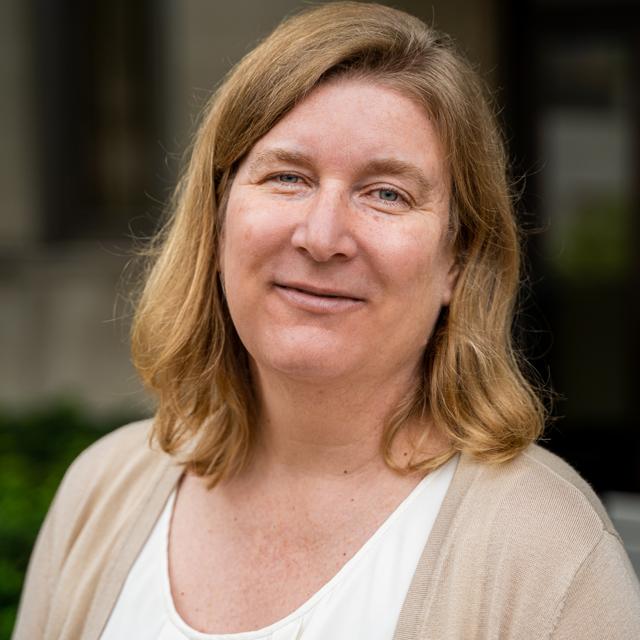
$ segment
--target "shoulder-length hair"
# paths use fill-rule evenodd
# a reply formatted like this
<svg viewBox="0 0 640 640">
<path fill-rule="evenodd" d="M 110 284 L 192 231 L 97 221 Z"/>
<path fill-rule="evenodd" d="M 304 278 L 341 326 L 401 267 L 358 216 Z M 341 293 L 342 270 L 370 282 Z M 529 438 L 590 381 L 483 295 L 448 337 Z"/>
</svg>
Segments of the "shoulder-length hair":
<svg viewBox="0 0 640 640">
<path fill-rule="evenodd" d="M 447 38 L 408 14 L 381 5 L 347 2 L 318 6 L 284 21 L 278 28 L 234 67 L 210 100 L 194 140 L 190 160 L 175 194 L 170 218 L 153 243 L 152 258 L 134 320 L 132 339 L 133 360 L 145 384 L 155 392 L 159 400 L 153 435 L 163 450 L 180 456 L 189 469 L 215 484 L 244 468 L 256 437 L 257 406 L 246 351 L 239 339 L 226 306 L 219 276 L 219 244 L 229 189 L 239 163 L 257 141 L 320 83 L 336 76 L 367 78 L 394 88 L 420 103 L 435 125 L 446 152 L 451 183 L 451 236 L 460 271 L 450 305 L 442 312 L 424 355 L 422 374 L 415 387 L 388 418 L 380 447 L 387 463 L 398 471 L 430 470 L 459 450 L 491 463 L 510 459 L 541 435 L 545 412 L 536 392 L 522 373 L 523 363 L 512 345 L 512 324 L 520 274 L 520 249 L 504 146 L 480 79 Z M 394 437 L 412 417 L 428 414 L 450 444 L 447 452 L 435 458 L 412 457 L 406 467 L 395 467 L 390 454 Z"/>
</svg>

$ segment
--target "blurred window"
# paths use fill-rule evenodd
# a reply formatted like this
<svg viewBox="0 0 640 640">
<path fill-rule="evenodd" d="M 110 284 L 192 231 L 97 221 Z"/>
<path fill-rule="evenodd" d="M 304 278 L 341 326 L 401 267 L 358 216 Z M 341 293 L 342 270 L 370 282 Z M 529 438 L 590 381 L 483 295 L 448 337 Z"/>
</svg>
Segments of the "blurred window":
<svg viewBox="0 0 640 640">
<path fill-rule="evenodd" d="M 40 184 L 43 240 L 57 242 L 124 237 L 132 219 L 140 217 L 143 231 L 150 225 L 144 221 L 154 204 L 149 195 L 155 191 L 161 154 L 159 133 L 163 104 L 160 77 L 162 47 L 157 22 L 159 13 L 150 2 L 119 0 L 92 2 L 58 0 L 54 2 L 35 2 L 32 14 L 38 124 L 38 144 L 40 151 Z"/>
<path fill-rule="evenodd" d="M 529 241 L 529 252 L 536 305 L 529 308 L 533 328 L 549 327 L 549 339 L 531 331 L 530 346 L 543 376 L 550 374 L 554 388 L 565 398 L 556 404 L 561 421 L 549 430 L 550 446 L 569 459 L 600 490 L 640 491 L 640 434 L 637 428 L 635 389 L 640 378 L 640 264 L 638 258 L 640 196 L 640 22 L 636 17 L 640 7 L 636 1 L 560 0 L 527 0 L 505 4 L 505 42 L 508 95 L 506 118 L 518 172 L 526 175 L 523 207 L 527 223 L 533 212 L 536 226 L 544 231 Z"/>
<path fill-rule="evenodd" d="M 550 38 L 541 49 L 539 57 L 542 105 L 537 115 L 539 154 L 542 164 L 539 189 L 545 225 L 549 227 L 544 236 L 545 269 L 555 284 L 553 299 L 555 323 L 554 368 L 561 391 L 567 396 L 567 410 L 573 420 L 586 421 L 619 422 L 632 414 L 632 362 L 629 349 L 632 330 L 626 293 L 633 264 L 634 144 L 631 99 L 631 53 L 623 41 L 585 36 L 571 40 Z"/>
</svg>

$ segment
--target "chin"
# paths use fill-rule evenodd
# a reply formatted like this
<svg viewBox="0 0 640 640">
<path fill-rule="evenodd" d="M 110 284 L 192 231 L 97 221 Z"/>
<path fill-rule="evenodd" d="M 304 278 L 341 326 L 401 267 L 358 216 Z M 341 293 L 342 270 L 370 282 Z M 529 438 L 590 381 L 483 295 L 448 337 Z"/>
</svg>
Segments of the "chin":
<svg viewBox="0 0 640 640">
<path fill-rule="evenodd" d="M 293 379 L 319 382 L 333 380 L 346 376 L 358 368 L 357 364 L 358 358 L 353 352 L 353 344 L 349 345 L 343 340 L 338 340 L 335 336 L 319 334 L 314 331 L 303 331 L 290 333 L 277 339 L 270 340 L 267 348 L 249 350 L 259 367 L 263 367 L 279 373 Z"/>
</svg>

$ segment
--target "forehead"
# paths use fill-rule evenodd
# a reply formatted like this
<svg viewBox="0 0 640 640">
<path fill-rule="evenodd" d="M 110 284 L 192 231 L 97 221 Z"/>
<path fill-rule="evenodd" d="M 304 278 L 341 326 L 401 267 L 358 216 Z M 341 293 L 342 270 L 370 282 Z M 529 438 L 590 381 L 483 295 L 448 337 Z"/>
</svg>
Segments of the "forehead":
<svg viewBox="0 0 640 640">
<path fill-rule="evenodd" d="M 380 161 L 395 162 L 397 166 L 412 165 L 429 175 L 431 180 L 442 178 L 445 172 L 445 156 L 436 129 L 425 108 L 412 98 L 380 82 L 362 79 L 338 78 L 319 85 L 255 144 L 248 155 L 250 164 L 264 158 L 275 159 L 272 150 L 286 151 L 312 160 L 353 166 Z"/>
</svg>

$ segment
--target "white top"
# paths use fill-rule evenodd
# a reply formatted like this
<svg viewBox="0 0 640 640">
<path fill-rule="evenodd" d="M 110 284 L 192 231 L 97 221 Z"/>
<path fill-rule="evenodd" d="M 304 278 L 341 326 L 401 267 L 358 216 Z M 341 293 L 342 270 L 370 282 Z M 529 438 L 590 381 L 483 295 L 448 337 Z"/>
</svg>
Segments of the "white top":
<svg viewBox="0 0 640 640">
<path fill-rule="evenodd" d="M 425 477 L 348 562 L 325 585 L 298 608 L 281 620 L 258 630 L 226 634 L 209 634 L 198 632 L 185 623 L 175 609 L 170 588 L 168 568 L 168 533 L 175 496 L 173 492 L 146 543 L 131 569 L 102 635 L 101 640 L 121 640 L 126 637 L 141 640 L 301 640 L 352 640 L 357 637 L 372 640 L 388 640 L 392 638 L 400 611 L 416 567 L 454 473 L 458 459 L 456 455 L 452 460 Z"/>
</svg>

